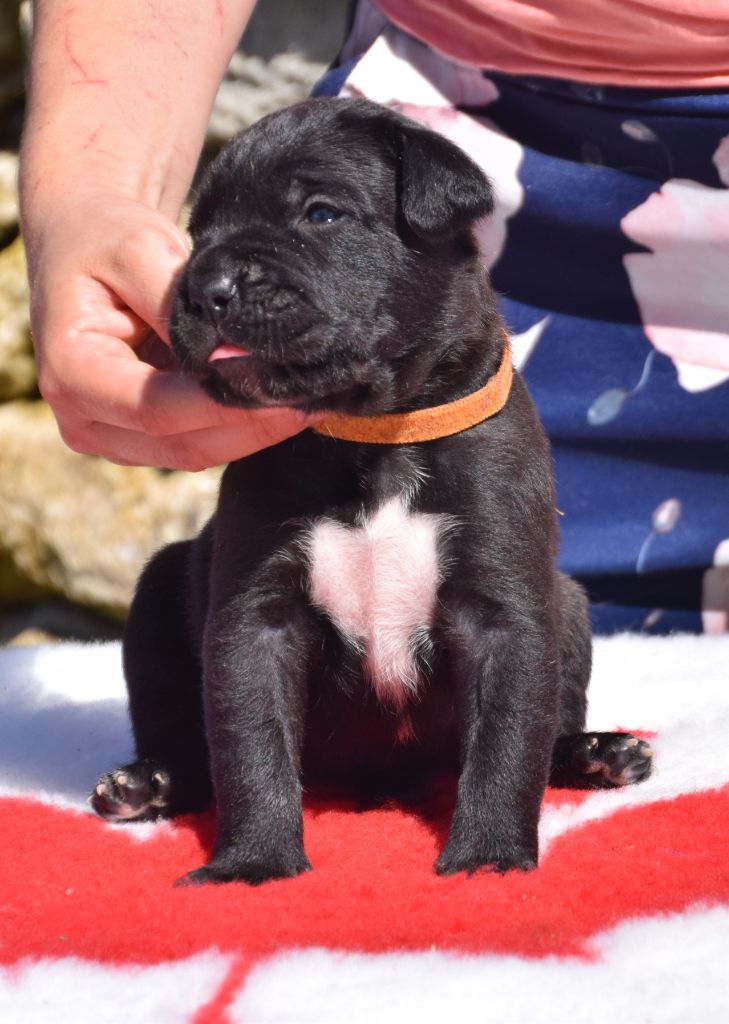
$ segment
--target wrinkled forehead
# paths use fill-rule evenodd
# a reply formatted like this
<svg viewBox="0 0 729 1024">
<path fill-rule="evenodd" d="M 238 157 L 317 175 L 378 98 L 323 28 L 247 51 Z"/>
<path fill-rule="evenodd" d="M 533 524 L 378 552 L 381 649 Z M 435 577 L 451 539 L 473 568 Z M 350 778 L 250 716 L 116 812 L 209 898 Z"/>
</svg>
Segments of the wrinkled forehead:
<svg viewBox="0 0 729 1024">
<path fill-rule="evenodd" d="M 274 219 L 295 211 L 308 201 L 331 202 L 366 217 L 386 213 L 394 201 L 394 160 L 383 140 L 379 138 L 374 124 L 346 125 L 333 118 L 296 118 L 291 110 L 267 119 L 232 140 L 212 166 L 202 186 L 191 224 L 193 234 L 241 219 Z"/>
</svg>

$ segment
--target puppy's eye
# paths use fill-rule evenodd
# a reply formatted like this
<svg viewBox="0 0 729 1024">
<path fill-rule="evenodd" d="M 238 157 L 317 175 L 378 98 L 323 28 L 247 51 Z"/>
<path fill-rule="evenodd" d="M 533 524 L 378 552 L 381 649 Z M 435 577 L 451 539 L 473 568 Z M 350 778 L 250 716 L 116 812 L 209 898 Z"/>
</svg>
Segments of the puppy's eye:
<svg viewBox="0 0 729 1024">
<path fill-rule="evenodd" d="M 306 210 L 305 219 L 311 223 L 318 224 L 331 223 L 338 219 L 340 215 L 338 212 L 323 204 L 313 204 Z"/>
</svg>

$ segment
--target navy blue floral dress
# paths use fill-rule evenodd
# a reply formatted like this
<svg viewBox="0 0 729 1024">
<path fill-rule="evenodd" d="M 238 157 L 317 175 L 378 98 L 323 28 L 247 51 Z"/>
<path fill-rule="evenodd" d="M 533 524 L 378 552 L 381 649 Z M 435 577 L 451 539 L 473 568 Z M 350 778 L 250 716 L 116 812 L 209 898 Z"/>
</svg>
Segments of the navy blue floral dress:
<svg viewBox="0 0 729 1024">
<path fill-rule="evenodd" d="M 479 241 L 512 336 L 515 359 L 535 400 L 553 445 L 562 533 L 560 567 L 581 580 L 589 591 L 595 630 L 692 631 L 722 632 L 729 628 L 729 91 L 718 93 L 623 89 L 502 75 L 456 64 L 381 19 L 350 37 L 340 62 L 317 87 L 320 95 L 362 95 L 394 107 L 450 137 L 481 165 L 493 182 L 498 200 L 495 214 L 479 229 Z"/>
</svg>

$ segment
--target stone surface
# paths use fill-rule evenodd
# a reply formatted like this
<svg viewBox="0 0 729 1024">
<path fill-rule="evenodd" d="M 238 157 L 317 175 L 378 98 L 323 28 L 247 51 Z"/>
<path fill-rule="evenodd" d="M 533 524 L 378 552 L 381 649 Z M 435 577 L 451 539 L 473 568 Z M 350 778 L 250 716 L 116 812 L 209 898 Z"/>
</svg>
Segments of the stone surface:
<svg viewBox="0 0 729 1024">
<path fill-rule="evenodd" d="M 49 597 L 32 603 L 0 606 L 0 646 L 27 642 L 28 636 L 39 635 L 50 638 L 82 641 L 110 641 L 119 639 L 123 631 L 123 623 L 58 597 Z"/>
<path fill-rule="evenodd" d="M 17 144 L 22 122 L 22 100 L 25 86 L 23 66 L 24 52 L 20 13 L 18 0 L 0 0 L 0 147 Z"/>
<path fill-rule="evenodd" d="M 0 402 L 32 394 L 35 389 L 36 379 L 29 325 L 28 294 L 24 252 L 20 237 L 0 252 Z"/>
<path fill-rule="evenodd" d="M 240 49 L 247 54 L 254 54 L 268 61 L 280 53 L 297 52 L 311 61 L 327 64 L 335 57 L 343 42 L 350 4 L 350 0 L 318 0 L 314 3 L 303 3 L 299 0 L 268 0 L 256 6 L 240 43 Z"/>
<path fill-rule="evenodd" d="M 122 620 L 143 562 L 162 544 L 194 534 L 215 505 L 220 470 L 199 474 L 166 473 L 147 468 L 123 468 L 67 450 L 60 439 L 50 412 L 44 402 L 20 400 L 35 396 L 36 382 L 29 328 L 28 297 L 23 248 L 17 235 L 16 153 L 0 150 L 0 248 L 0 304 L 0 483 L 0 643 L 19 637 L 29 643 L 49 635 L 95 635 L 106 628 L 88 609 Z M 337 50 L 342 36 L 348 0 L 321 0 L 315 5 L 302 5 L 296 0 L 273 0 L 259 6 L 244 39 L 244 50 L 257 56 L 235 53 L 219 91 L 208 134 L 207 156 L 235 133 L 270 111 L 305 98 Z M 22 111 L 24 45 L 30 33 L 31 6 L 28 0 L 0 0 L 0 146 L 14 147 L 17 143 Z M 52 602 L 61 601 L 61 612 Z"/>
<path fill-rule="evenodd" d="M 208 131 L 208 150 L 213 149 L 229 139 L 235 132 L 252 124 L 267 113 L 306 98 L 337 53 L 344 39 L 349 0 L 319 0 L 314 4 L 303 4 L 298 0 L 268 0 L 257 5 L 240 44 L 240 50 L 234 55 L 218 92 Z"/>
<path fill-rule="evenodd" d="M 207 144 L 215 147 L 221 145 L 240 129 L 247 127 L 269 112 L 306 98 L 315 82 L 324 72 L 326 65 L 309 60 L 296 53 L 281 53 L 267 62 L 256 56 L 248 56 L 238 51 L 233 57 L 218 91 L 208 127 Z"/>
<path fill-rule="evenodd" d="M 9 151 L 0 151 L 0 238 L 17 230 L 18 218 L 17 185 L 18 159 L 17 154 Z"/>
<path fill-rule="evenodd" d="M 58 638 L 53 634 L 37 629 L 29 628 L 16 634 L 7 644 L 8 647 L 35 646 L 45 645 L 56 642 Z"/>
<path fill-rule="evenodd" d="M 67 449 L 59 438 L 51 413 L 43 402 L 18 402 L 0 406 L 0 602 L 9 603 L 56 595 L 120 619 L 125 615 L 139 571 L 151 554 L 163 544 L 195 534 L 212 510 L 217 493 L 219 470 L 199 474 L 169 473 L 152 469 L 120 467 L 95 457 L 78 455 Z"/>
</svg>

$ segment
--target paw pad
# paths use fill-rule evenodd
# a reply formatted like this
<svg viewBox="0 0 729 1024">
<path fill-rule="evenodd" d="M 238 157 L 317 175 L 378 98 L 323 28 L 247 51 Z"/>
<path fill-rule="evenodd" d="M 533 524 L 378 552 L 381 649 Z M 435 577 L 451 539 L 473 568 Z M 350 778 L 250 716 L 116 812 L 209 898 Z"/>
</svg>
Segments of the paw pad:
<svg viewBox="0 0 729 1024">
<path fill-rule="evenodd" d="M 110 821 L 147 820 L 154 819 L 164 812 L 169 805 L 171 784 L 169 773 L 159 766 L 139 762 L 103 775 L 87 800 L 97 814 Z"/>
<path fill-rule="evenodd" d="M 574 765 L 583 774 L 598 776 L 604 785 L 615 786 L 622 786 L 640 782 L 651 774 L 653 751 L 648 743 L 630 734 L 616 733 L 585 734 L 581 749 L 576 750 L 574 754 Z"/>
</svg>

